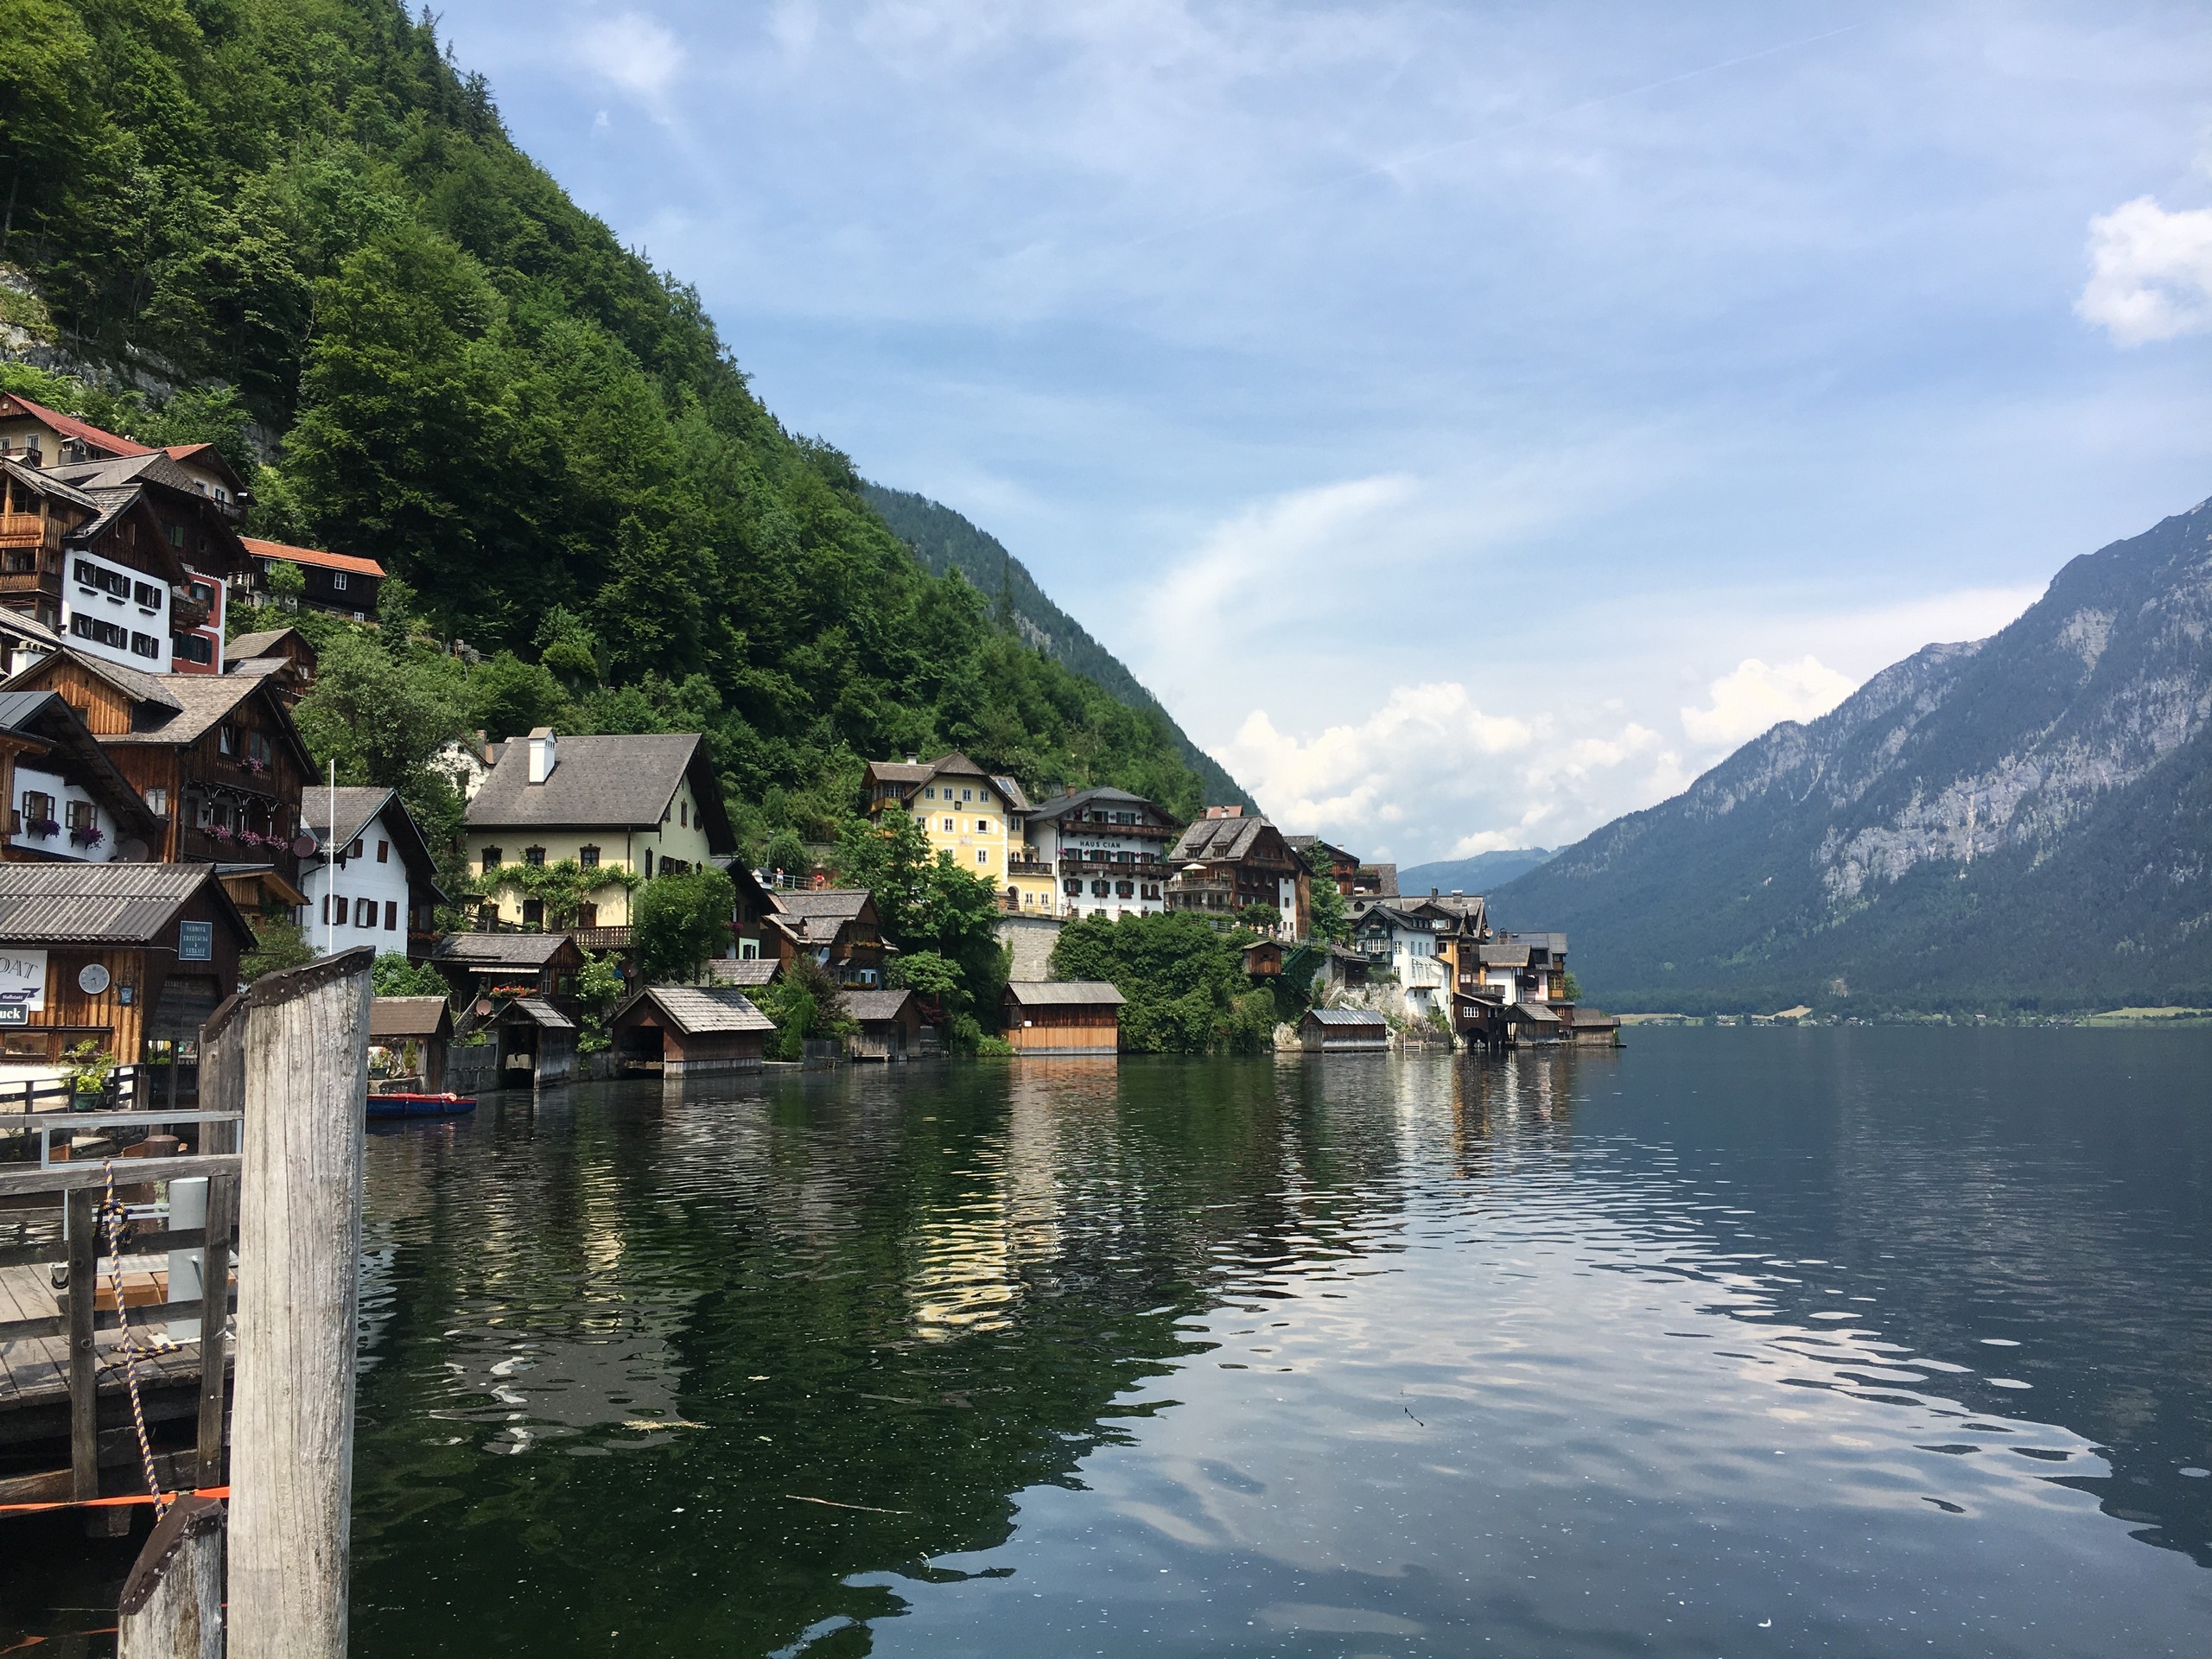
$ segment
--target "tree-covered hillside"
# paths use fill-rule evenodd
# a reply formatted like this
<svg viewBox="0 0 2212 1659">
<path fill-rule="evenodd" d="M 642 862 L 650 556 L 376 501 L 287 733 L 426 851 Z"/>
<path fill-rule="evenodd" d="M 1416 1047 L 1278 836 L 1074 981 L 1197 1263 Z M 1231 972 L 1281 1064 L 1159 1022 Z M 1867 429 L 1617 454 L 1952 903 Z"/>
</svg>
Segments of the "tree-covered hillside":
<svg viewBox="0 0 2212 1659">
<path fill-rule="evenodd" d="M 992 601 L 999 620 L 1011 623 L 1024 639 L 1134 709 L 1160 709 L 1184 759 L 1200 777 L 1208 804 L 1240 804 L 1256 813 L 1259 805 L 1217 761 L 1188 738 L 1124 664 L 1045 594 L 1026 566 L 997 539 L 957 512 L 922 495 L 869 483 L 863 486 L 863 497 L 932 573 L 944 576 L 957 569 Z"/>
<path fill-rule="evenodd" d="M 1157 707 L 1130 708 L 995 623 L 990 601 L 963 580 L 930 575 L 871 511 L 845 455 L 785 431 L 754 397 L 691 289 L 625 249 L 510 142 L 481 78 L 461 73 L 396 0 L 0 0 L 0 188 L 10 192 L 3 262 L 28 275 L 28 289 L 0 285 L 7 356 L 97 384 L 37 380 L 35 391 L 135 435 L 213 439 L 257 467 L 251 531 L 378 558 L 405 582 L 408 603 L 434 635 L 492 653 L 514 696 L 477 696 L 464 713 L 512 728 L 557 692 L 568 719 L 705 731 L 742 823 L 834 839 L 867 758 L 957 747 L 1039 791 L 1058 783 L 1114 782 L 1192 811 L 1206 792 Z"/>
</svg>

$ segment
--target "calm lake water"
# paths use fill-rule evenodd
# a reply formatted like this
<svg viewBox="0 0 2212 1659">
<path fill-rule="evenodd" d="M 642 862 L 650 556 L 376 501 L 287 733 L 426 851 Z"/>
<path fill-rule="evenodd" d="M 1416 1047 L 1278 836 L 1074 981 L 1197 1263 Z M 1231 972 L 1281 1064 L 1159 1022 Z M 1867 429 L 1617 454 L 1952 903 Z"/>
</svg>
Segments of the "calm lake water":
<svg viewBox="0 0 2212 1659">
<path fill-rule="evenodd" d="M 371 1137 L 353 1620 L 359 1655 L 2202 1655 L 2212 1637 L 2212 1040 L 2194 1033 L 1741 1030 L 1641 1032 L 1618 1053 L 1442 1059 L 982 1065 L 779 1075 L 685 1092 L 603 1086 Z M 0 1613 L 35 1603 L 19 1554 Z"/>
</svg>

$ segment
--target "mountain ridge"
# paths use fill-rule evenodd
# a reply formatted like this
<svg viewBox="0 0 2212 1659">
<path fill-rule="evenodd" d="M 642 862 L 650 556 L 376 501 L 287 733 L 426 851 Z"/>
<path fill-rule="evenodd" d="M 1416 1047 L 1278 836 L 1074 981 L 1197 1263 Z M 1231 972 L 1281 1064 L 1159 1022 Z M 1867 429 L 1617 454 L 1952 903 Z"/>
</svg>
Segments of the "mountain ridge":
<svg viewBox="0 0 2212 1659">
<path fill-rule="evenodd" d="M 1987 640 L 1929 645 L 1883 671 L 1819 721 L 1780 723 L 1713 767 L 1674 799 L 1615 820 L 1493 893 L 1493 911 L 1507 925 L 1563 927 L 1574 935 L 1578 972 L 1596 995 L 1618 1006 L 1719 1013 L 1803 1002 L 1834 1009 L 2041 1010 L 2204 1000 L 2212 995 L 2212 840 L 2204 808 L 2212 799 L 2212 503 L 2201 505 L 2065 564 L 2035 605 Z"/>
</svg>

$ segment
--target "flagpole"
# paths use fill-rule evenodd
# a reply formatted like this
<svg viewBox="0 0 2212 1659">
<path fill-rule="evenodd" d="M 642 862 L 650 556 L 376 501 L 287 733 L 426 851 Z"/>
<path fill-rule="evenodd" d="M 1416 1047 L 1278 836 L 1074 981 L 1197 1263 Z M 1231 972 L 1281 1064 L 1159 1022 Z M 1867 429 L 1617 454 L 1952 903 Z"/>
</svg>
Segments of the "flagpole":
<svg viewBox="0 0 2212 1659">
<path fill-rule="evenodd" d="M 336 806 L 335 765 L 334 757 L 328 763 L 328 826 L 325 845 L 326 896 L 324 905 L 326 935 L 326 957 L 334 953 L 334 914 L 336 898 L 334 881 L 335 859 L 335 839 L 337 829 Z"/>
</svg>

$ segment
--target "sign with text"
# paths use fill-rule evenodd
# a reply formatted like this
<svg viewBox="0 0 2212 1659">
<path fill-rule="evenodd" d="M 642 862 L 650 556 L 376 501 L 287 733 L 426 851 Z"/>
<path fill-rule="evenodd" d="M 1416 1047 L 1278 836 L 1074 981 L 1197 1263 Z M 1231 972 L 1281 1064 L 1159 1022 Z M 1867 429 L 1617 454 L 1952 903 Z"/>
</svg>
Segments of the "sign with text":
<svg viewBox="0 0 2212 1659">
<path fill-rule="evenodd" d="M 181 962 L 208 962 L 213 960 L 213 924 L 206 921 L 183 920 L 179 925 L 178 957 Z"/>
<path fill-rule="evenodd" d="M 0 948 L 0 1024 L 28 1025 L 29 1014 L 44 1010 L 48 952 L 41 948 Z"/>
</svg>

